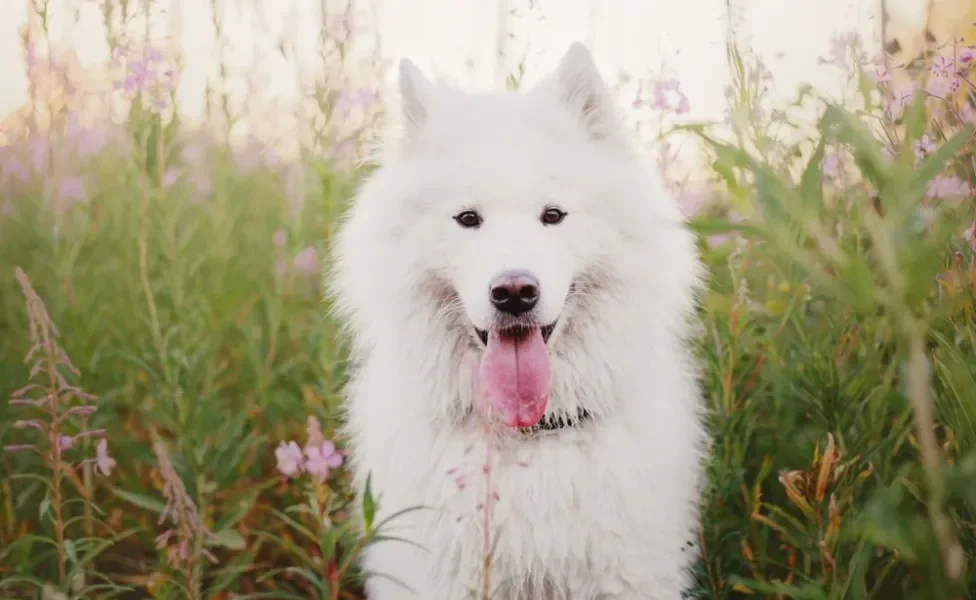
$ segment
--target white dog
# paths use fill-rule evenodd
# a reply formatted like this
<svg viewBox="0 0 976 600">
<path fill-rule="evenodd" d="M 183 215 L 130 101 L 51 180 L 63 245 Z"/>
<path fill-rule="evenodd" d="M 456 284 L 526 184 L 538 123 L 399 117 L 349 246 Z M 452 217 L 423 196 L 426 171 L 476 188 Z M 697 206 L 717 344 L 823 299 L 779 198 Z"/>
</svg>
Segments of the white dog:
<svg viewBox="0 0 976 600">
<path fill-rule="evenodd" d="M 550 76 L 528 93 L 467 94 L 427 80 L 409 60 L 399 66 L 404 135 L 362 187 L 337 236 L 331 285 L 336 311 L 351 332 L 353 373 L 348 386 L 348 428 L 356 484 L 361 494 L 369 474 L 378 502 L 377 522 L 411 507 L 425 507 L 396 517 L 379 533 L 399 538 L 368 545 L 361 559 L 371 600 L 486 598 L 538 600 L 616 598 L 677 600 L 690 581 L 696 550 L 699 485 L 705 441 L 697 376 L 691 347 L 696 293 L 702 274 L 693 235 L 685 226 L 678 207 L 629 140 L 587 48 L 574 43 Z"/>
</svg>

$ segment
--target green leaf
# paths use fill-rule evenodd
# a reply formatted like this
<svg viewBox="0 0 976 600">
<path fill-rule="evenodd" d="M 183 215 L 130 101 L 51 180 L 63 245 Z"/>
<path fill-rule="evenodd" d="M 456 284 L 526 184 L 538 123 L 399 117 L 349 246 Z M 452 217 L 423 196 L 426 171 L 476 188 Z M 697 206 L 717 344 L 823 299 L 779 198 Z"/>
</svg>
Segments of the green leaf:
<svg viewBox="0 0 976 600">
<path fill-rule="evenodd" d="M 746 235 L 751 238 L 763 238 L 765 237 L 761 229 L 750 223 L 732 223 L 724 219 L 716 218 L 711 218 L 699 217 L 688 221 L 688 226 L 691 230 L 700 235 L 708 235 L 730 233 L 741 233 Z"/>
<path fill-rule="evenodd" d="M 869 181 L 880 191 L 886 187 L 889 177 L 889 170 L 887 160 L 882 152 L 880 143 L 862 120 L 857 118 L 849 112 L 835 105 L 831 105 L 825 111 L 820 123 L 820 130 L 827 136 L 848 146 L 863 176 Z"/>
<path fill-rule="evenodd" d="M 211 545 L 222 547 L 232 550 L 241 550 L 245 548 L 246 544 L 244 539 L 236 530 L 228 528 L 216 533 L 211 541 Z"/>
<path fill-rule="evenodd" d="M 805 169 L 801 177 L 800 187 L 800 191 L 802 199 L 808 208 L 819 210 L 822 206 L 822 184 L 823 176 L 821 166 L 825 153 L 826 138 L 821 136 L 816 148 L 811 156 Z"/>
<path fill-rule="evenodd" d="M 47 513 L 50 507 L 50 499 L 46 496 L 41 502 L 39 506 L 39 518 L 43 520 Z"/>
<path fill-rule="evenodd" d="M 364 527 L 367 534 L 372 530 L 372 526 L 375 518 L 375 503 L 372 492 L 371 485 L 371 473 L 367 475 L 367 479 L 362 501 L 362 513 L 364 521 Z"/>
<path fill-rule="evenodd" d="M 973 136 L 974 129 L 972 125 L 967 124 L 952 137 L 925 158 L 916 170 L 910 184 L 916 196 L 921 197 L 930 181 L 940 174 L 958 152 L 963 149 Z"/>
<path fill-rule="evenodd" d="M 69 560 L 74 564 L 78 564 L 79 560 L 76 547 L 74 543 L 71 539 L 64 539 L 64 548 Z"/>
<path fill-rule="evenodd" d="M 111 490 L 113 494 L 137 506 L 158 514 L 162 514 L 165 504 L 161 501 L 152 497 L 136 493 L 126 491 L 112 486 Z"/>
</svg>

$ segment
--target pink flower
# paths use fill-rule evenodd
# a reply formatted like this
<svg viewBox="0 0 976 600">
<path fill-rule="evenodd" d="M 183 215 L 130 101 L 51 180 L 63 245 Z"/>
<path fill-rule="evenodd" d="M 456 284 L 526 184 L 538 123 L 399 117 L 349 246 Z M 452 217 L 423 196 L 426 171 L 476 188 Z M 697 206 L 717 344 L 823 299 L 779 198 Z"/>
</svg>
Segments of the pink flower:
<svg viewBox="0 0 976 600">
<path fill-rule="evenodd" d="M 306 422 L 306 432 L 307 436 L 306 443 L 306 448 L 319 446 L 325 442 L 319 421 L 314 415 L 308 415 Z"/>
<path fill-rule="evenodd" d="M 677 195 L 677 201 L 684 215 L 690 217 L 697 215 L 712 197 L 712 193 L 706 190 L 681 190 Z"/>
<path fill-rule="evenodd" d="M 915 95 L 918 86 L 913 82 L 909 82 L 898 89 L 894 90 L 890 98 L 885 98 L 885 111 L 888 117 L 892 119 L 896 119 L 900 117 L 909 101 Z"/>
<path fill-rule="evenodd" d="M 968 67 L 973 61 L 976 56 L 976 49 L 969 46 L 960 48 L 958 54 L 957 58 L 957 62 L 964 67 Z"/>
<path fill-rule="evenodd" d="M 927 80 L 926 85 L 926 92 L 936 98 L 945 99 L 949 92 L 958 87 L 958 83 L 951 80 L 948 76 L 942 75 L 934 75 Z"/>
<path fill-rule="evenodd" d="M 298 273 L 305 276 L 311 276 L 318 272 L 318 255 L 315 249 L 311 246 L 307 246 L 296 255 L 293 261 L 293 266 Z"/>
<path fill-rule="evenodd" d="M 957 177 L 943 176 L 938 176 L 927 185 L 926 196 L 930 198 L 954 198 L 969 196 L 972 192 L 968 182 Z"/>
<path fill-rule="evenodd" d="M 297 443 L 293 441 L 286 442 L 281 442 L 275 451 L 275 455 L 277 460 L 277 469 L 287 477 L 290 477 L 300 472 L 303 467 L 303 457 L 302 452 Z"/>
<path fill-rule="evenodd" d="M 0 183 L 10 179 L 23 183 L 27 182 L 30 177 L 30 172 L 26 166 L 14 157 L 4 157 L 2 167 L 0 167 Z"/>
<path fill-rule="evenodd" d="M 835 177 L 839 175 L 840 171 L 841 163 L 839 155 L 834 152 L 830 152 L 824 155 L 822 163 L 822 172 L 824 176 L 831 177 Z"/>
<path fill-rule="evenodd" d="M 197 140 L 186 145 L 181 152 L 181 157 L 184 162 L 188 164 L 193 164 L 203 162 L 206 158 L 207 149 L 201 140 Z"/>
<path fill-rule="evenodd" d="M 63 435 L 58 438 L 57 444 L 58 448 L 62 451 L 67 450 L 72 448 L 74 444 L 74 440 L 72 437 Z"/>
<path fill-rule="evenodd" d="M 928 154 L 935 151 L 936 147 L 935 143 L 928 134 L 924 134 L 921 138 L 915 140 L 913 145 L 916 161 L 920 161 Z"/>
<path fill-rule="evenodd" d="M 65 137 L 74 144 L 79 158 L 85 159 L 95 155 L 102 151 L 108 144 L 112 140 L 109 131 L 103 127 L 101 128 L 93 128 L 82 125 L 79 121 L 79 117 L 74 114 L 70 114 L 65 129 Z"/>
<path fill-rule="evenodd" d="M 964 122 L 967 123 L 976 125 L 976 109 L 973 108 L 969 102 L 965 102 L 963 107 L 961 111 L 961 117 Z"/>
<path fill-rule="evenodd" d="M 305 454 L 307 458 L 306 467 L 309 473 L 318 477 L 323 481 L 327 478 L 330 468 L 335 468 L 340 467 L 343 461 L 342 457 L 338 452 L 333 442 L 326 440 L 317 446 L 312 446 L 305 449 Z"/>
<path fill-rule="evenodd" d="M 868 75 L 876 84 L 881 85 L 889 83 L 891 80 L 891 76 L 886 67 L 884 56 L 876 56 L 871 62 L 872 68 Z"/>
<path fill-rule="evenodd" d="M 50 160 L 50 145 L 47 138 L 37 135 L 32 135 L 28 140 L 27 144 L 34 172 L 37 175 L 42 175 L 46 173 Z"/>
<path fill-rule="evenodd" d="M 83 200 L 85 196 L 84 186 L 80 178 L 74 176 L 63 179 L 59 184 L 57 190 L 57 198 L 64 208 L 77 201 Z"/>
<path fill-rule="evenodd" d="M 953 59 L 945 56 L 936 56 L 931 67 L 931 72 L 938 75 L 948 76 L 949 73 L 953 65 Z"/>
<path fill-rule="evenodd" d="M 710 248 L 715 248 L 723 246 L 731 242 L 741 243 L 743 239 L 737 232 L 729 232 L 727 233 L 714 234 L 706 237 L 706 242 Z M 734 212 L 730 212 L 726 217 L 727 222 L 731 224 L 737 224 L 743 222 L 744 217 L 738 213 Z"/>
<path fill-rule="evenodd" d="M 110 475 L 116 465 L 116 461 L 108 454 L 107 441 L 104 437 L 98 441 L 96 448 L 96 466 L 99 472 L 106 476 Z"/>
<path fill-rule="evenodd" d="M 287 242 L 287 232 L 281 229 L 275 231 L 272 237 L 273 244 L 277 247 L 280 248 L 284 247 Z"/>
<path fill-rule="evenodd" d="M 884 66 L 879 66 L 875 65 L 869 75 L 869 76 L 876 84 L 880 85 L 889 83 L 891 80 L 891 75 Z"/>
<path fill-rule="evenodd" d="M 856 33 L 850 32 L 849 33 L 836 35 L 831 39 L 829 56 L 825 59 L 820 59 L 820 62 L 837 66 L 846 69 L 847 63 L 848 50 L 855 48 L 859 41 L 859 37 Z"/>
<path fill-rule="evenodd" d="M 163 189 L 167 189 L 176 183 L 179 175 L 178 171 L 174 168 L 169 168 L 163 175 L 160 184 Z"/>
<path fill-rule="evenodd" d="M 976 221 L 974 221 L 972 225 L 967 228 L 963 235 L 964 240 L 968 242 L 973 253 L 976 253 Z"/>
<path fill-rule="evenodd" d="M 375 94 L 373 91 L 366 89 L 360 89 L 352 91 L 341 90 L 337 92 L 335 97 L 334 104 L 335 110 L 341 113 L 346 113 L 358 108 L 366 109 L 374 102 Z"/>
</svg>

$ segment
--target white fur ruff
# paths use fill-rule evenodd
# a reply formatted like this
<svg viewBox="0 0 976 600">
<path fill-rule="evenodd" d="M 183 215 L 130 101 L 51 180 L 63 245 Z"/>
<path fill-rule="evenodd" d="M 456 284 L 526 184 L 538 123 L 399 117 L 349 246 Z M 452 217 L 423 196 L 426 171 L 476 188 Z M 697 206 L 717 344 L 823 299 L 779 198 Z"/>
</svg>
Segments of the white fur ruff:
<svg viewBox="0 0 976 600">
<path fill-rule="evenodd" d="M 693 236 L 654 172 L 642 162 L 617 120 L 611 98 L 586 49 L 574 43 L 550 78 L 526 93 L 466 94 L 429 81 L 407 60 L 400 65 L 403 137 L 362 187 L 337 236 L 329 291 L 351 336 L 353 372 L 348 388 L 348 433 L 356 484 L 361 494 L 369 474 L 378 503 L 377 522 L 409 507 L 426 507 L 394 518 L 380 533 L 409 541 L 381 541 L 367 548 L 360 563 L 370 576 L 366 589 L 372 600 L 483 598 L 486 510 L 490 510 L 490 597 L 505 600 L 585 600 L 601 598 L 678 600 L 689 584 L 698 530 L 698 500 L 705 436 L 701 420 L 701 401 L 692 349 L 695 299 L 702 273 Z M 534 435 L 513 434 L 489 417 L 485 427 L 474 387 L 482 346 L 473 328 L 488 329 L 493 315 L 487 292 L 491 276 L 511 267 L 530 270 L 540 281 L 539 319 L 557 324 L 547 346 L 553 367 L 549 412 L 575 414 L 580 407 L 593 416 L 578 426 Z M 461 228 L 452 217 L 467 209 L 480 211 L 484 224 L 476 229 Z M 557 206 L 568 214 L 560 225 L 544 226 L 537 216 L 548 206 Z"/>
</svg>

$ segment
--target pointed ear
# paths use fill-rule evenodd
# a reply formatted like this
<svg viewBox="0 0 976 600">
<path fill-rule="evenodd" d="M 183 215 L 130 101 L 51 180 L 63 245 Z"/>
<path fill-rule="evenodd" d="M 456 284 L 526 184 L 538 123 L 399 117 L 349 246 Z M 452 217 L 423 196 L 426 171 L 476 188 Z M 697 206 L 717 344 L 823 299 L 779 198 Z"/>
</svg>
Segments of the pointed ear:
<svg viewBox="0 0 976 600">
<path fill-rule="evenodd" d="M 399 64 L 399 86 L 401 98 L 401 108 L 408 138 L 414 138 L 424 127 L 428 119 L 428 112 L 434 86 L 424 75 L 414 63 L 406 58 L 402 58 Z"/>
<path fill-rule="evenodd" d="M 618 125 L 612 97 L 598 70 L 589 50 L 581 42 L 573 42 L 561 60 L 553 76 L 553 81 L 549 84 L 554 86 L 560 101 L 568 109 L 578 116 L 581 125 L 592 139 L 604 139 L 610 136 Z"/>
</svg>

